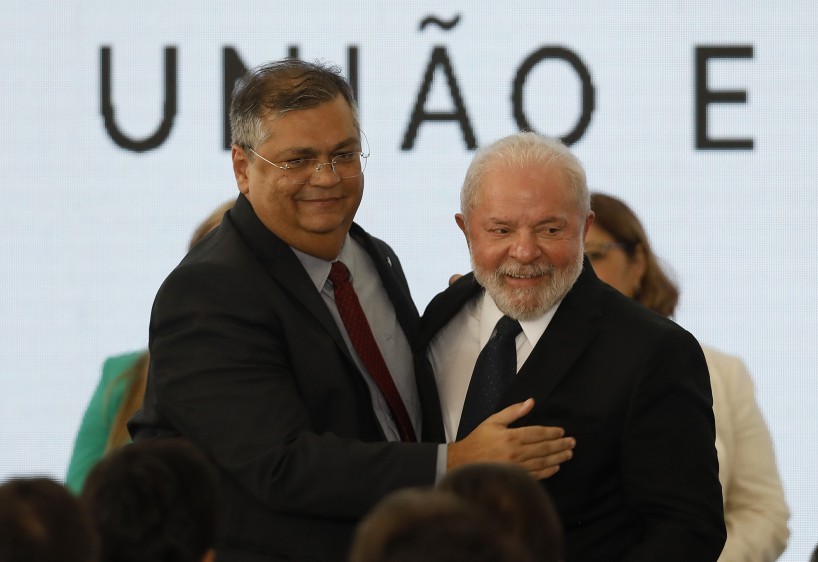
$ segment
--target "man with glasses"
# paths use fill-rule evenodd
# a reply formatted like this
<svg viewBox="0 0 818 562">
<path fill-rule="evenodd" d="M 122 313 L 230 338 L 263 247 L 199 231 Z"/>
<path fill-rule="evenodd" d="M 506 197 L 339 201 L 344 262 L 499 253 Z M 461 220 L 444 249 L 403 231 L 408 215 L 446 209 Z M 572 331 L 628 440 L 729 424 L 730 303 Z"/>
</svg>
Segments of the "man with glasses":
<svg viewBox="0 0 818 562">
<path fill-rule="evenodd" d="M 512 460 L 540 478 L 551 475 L 570 454 L 571 443 L 558 428 L 533 427 L 509 429 L 508 424 L 530 411 L 531 403 L 515 405 L 484 422 L 469 439 L 445 446 L 439 403 L 433 378 L 415 378 L 411 344 L 419 320 L 398 258 L 385 243 L 370 236 L 352 221 L 363 193 L 363 174 L 369 150 L 360 132 L 351 88 L 334 69 L 291 59 L 256 67 L 236 84 L 231 108 L 232 160 L 240 196 L 216 231 L 196 246 L 166 280 L 156 297 L 151 320 L 151 364 L 144 408 L 129 425 L 135 439 L 181 435 L 200 447 L 219 467 L 226 500 L 217 560 L 343 560 L 356 522 L 383 496 L 400 487 L 433 484 L 446 470 L 471 461 Z"/>
</svg>

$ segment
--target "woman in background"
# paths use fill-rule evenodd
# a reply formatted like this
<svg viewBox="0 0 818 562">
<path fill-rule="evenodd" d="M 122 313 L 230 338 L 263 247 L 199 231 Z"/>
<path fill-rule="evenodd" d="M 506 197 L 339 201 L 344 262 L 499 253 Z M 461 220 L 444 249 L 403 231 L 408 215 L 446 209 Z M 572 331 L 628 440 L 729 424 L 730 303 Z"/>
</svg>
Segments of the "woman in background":
<svg viewBox="0 0 818 562">
<path fill-rule="evenodd" d="M 705 347 L 704 352 L 710 374 L 716 430 L 716 446 L 719 464 L 719 477 L 723 492 L 727 540 L 718 562 L 771 562 L 777 559 L 785 549 L 789 535 L 787 524 L 789 513 L 777 468 L 770 434 L 754 397 L 753 381 L 739 358 Z M 622 201 L 604 194 L 592 194 L 591 206 L 596 216 L 585 240 L 585 251 L 599 278 L 626 295 L 664 316 L 672 316 L 678 301 L 679 291 L 660 266 L 641 223 L 632 210 Z"/>
<path fill-rule="evenodd" d="M 104 361 L 101 378 L 85 412 L 78 432 L 68 469 L 65 485 L 73 492 L 79 494 L 89 472 L 103 455 L 130 442 L 126 423 L 141 406 L 144 396 L 150 357 L 147 350 L 109 357 Z M 189 243 L 189 250 L 220 223 L 225 212 L 234 206 L 232 200 L 222 204 L 197 227 Z"/>
</svg>

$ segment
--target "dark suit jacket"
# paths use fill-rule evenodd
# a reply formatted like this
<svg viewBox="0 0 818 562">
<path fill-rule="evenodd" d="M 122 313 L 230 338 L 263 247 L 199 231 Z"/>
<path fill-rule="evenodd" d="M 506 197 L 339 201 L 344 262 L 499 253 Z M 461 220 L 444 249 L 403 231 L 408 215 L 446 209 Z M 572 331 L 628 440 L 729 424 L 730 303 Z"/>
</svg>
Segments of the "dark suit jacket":
<svg viewBox="0 0 818 562">
<path fill-rule="evenodd" d="M 343 561 L 355 524 L 384 494 L 401 487 L 434 483 L 438 445 L 386 442 L 372 407 L 369 392 L 328 309 L 292 250 L 262 224 L 242 195 L 218 228 L 192 249 L 162 285 L 155 300 L 150 325 L 151 365 L 143 410 L 131 421 L 130 430 L 135 439 L 180 435 L 202 448 L 220 469 L 225 497 L 218 555 L 219 562 L 251 560 Z M 410 344 L 416 334 L 419 319 L 397 257 L 385 243 L 370 236 L 354 224 L 350 234 L 365 247 L 373 260 Z M 423 437 L 442 443 L 442 424 L 434 379 L 422 372 L 417 384 L 423 410 Z"/>
<path fill-rule="evenodd" d="M 536 408 L 519 423 L 526 425 L 560 426 L 577 441 L 573 459 L 564 463 L 557 474 L 543 483 L 555 502 L 566 532 L 567 562 L 604 561 L 697 562 L 716 561 L 726 539 L 715 445 L 715 434 L 709 376 L 701 348 L 695 339 L 673 322 L 642 307 L 598 280 L 587 261 L 581 274 L 502 400 L 502 407 L 534 397 Z M 424 313 L 420 346 L 426 345 L 463 305 L 480 294 L 482 290 L 470 274 L 436 297 Z M 429 361 L 418 362 L 430 370 Z"/>
</svg>

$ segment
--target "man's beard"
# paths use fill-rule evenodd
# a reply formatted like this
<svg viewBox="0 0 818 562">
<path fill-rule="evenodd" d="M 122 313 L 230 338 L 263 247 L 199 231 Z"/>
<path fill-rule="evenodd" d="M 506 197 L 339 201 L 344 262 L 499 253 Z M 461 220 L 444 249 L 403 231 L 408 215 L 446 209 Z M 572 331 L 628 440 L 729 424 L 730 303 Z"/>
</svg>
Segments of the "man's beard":
<svg viewBox="0 0 818 562">
<path fill-rule="evenodd" d="M 578 279 L 583 267 L 583 252 L 581 247 L 575 260 L 563 268 L 559 269 L 545 261 L 536 264 L 522 265 L 512 258 L 508 259 L 494 271 L 488 271 L 477 266 L 473 258 L 471 260 L 475 278 L 486 290 L 492 298 L 501 312 L 515 320 L 530 320 L 541 316 L 563 298 Z M 505 275 L 520 277 L 544 276 L 542 280 L 535 286 L 524 288 L 511 288 L 505 285 Z"/>
</svg>

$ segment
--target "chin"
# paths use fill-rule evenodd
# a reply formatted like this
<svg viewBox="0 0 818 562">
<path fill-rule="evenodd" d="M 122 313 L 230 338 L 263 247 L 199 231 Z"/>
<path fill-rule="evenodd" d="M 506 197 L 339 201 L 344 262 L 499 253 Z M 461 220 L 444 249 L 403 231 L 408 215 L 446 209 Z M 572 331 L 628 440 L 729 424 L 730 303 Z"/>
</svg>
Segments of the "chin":
<svg viewBox="0 0 818 562">
<path fill-rule="evenodd" d="M 348 230 L 352 220 L 341 217 L 333 217 L 331 220 L 325 217 L 320 219 L 314 220 L 302 221 L 302 227 L 304 230 L 314 234 L 331 234 L 336 232 L 340 229 Z"/>
<path fill-rule="evenodd" d="M 506 315 L 517 320 L 532 320 L 542 315 L 559 302 L 569 292 L 582 270 L 582 254 L 574 263 L 560 269 L 554 268 L 542 281 L 533 287 L 517 288 L 509 286 L 505 283 L 501 268 L 495 271 L 488 271 L 478 267 L 474 267 L 475 278 L 486 290 L 495 302 L 500 311 Z"/>
<path fill-rule="evenodd" d="M 550 294 L 549 287 L 538 286 L 526 290 L 506 288 L 495 293 L 489 292 L 500 310 L 505 314 L 517 320 L 529 320 L 537 318 L 549 310 L 563 295 L 555 296 Z"/>
</svg>

